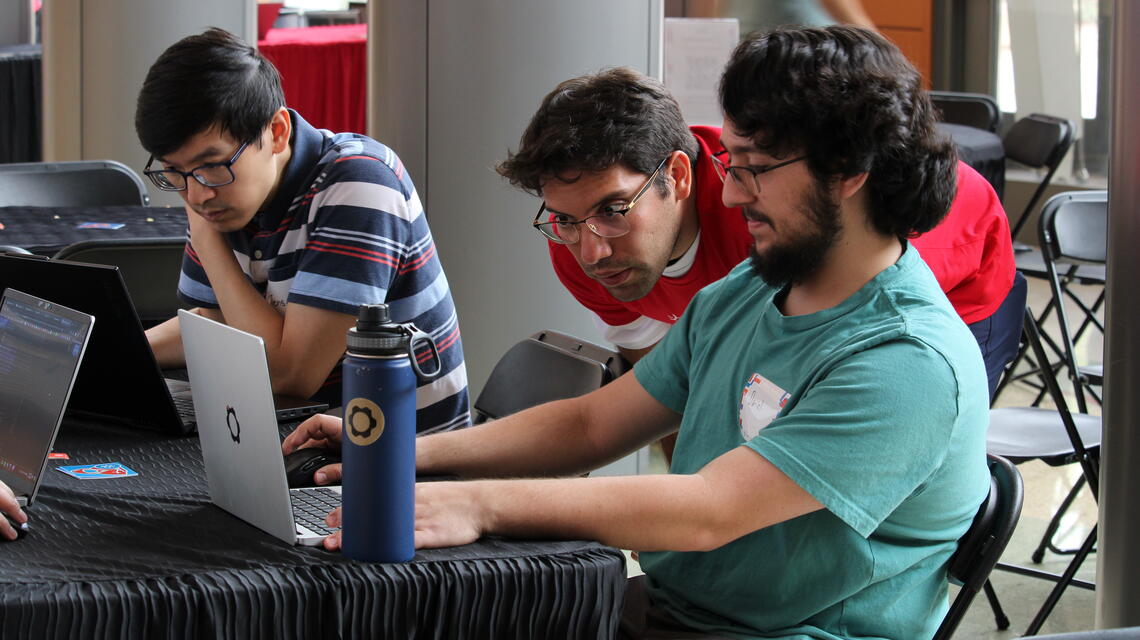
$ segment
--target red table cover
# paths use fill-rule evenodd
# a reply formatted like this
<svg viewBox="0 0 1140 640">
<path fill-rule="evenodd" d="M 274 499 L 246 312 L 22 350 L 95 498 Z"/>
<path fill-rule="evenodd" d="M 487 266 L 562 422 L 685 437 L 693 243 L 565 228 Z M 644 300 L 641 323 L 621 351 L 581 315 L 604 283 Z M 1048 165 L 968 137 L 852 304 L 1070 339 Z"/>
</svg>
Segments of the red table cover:
<svg viewBox="0 0 1140 640">
<path fill-rule="evenodd" d="M 258 48 L 280 71 L 287 105 L 296 110 L 312 125 L 338 132 L 366 133 L 366 58 L 367 24 L 349 24 L 285 29 L 271 29 L 264 40 L 259 41 Z"/>
</svg>

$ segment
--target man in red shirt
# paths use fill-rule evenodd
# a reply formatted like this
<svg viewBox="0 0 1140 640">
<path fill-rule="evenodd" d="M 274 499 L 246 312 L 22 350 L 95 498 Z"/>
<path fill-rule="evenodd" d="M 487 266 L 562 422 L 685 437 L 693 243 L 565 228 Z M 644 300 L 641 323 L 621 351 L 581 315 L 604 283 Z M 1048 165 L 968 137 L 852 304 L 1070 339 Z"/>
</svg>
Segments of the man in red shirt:
<svg viewBox="0 0 1140 640">
<path fill-rule="evenodd" d="M 523 135 L 518 148 L 497 169 L 515 186 L 544 199 L 534 225 L 546 236 L 555 273 L 570 293 L 594 314 L 607 339 L 632 363 L 638 360 L 658 342 L 680 316 L 697 290 L 720 278 L 748 255 L 752 241 L 739 208 L 726 208 L 721 199 L 723 174 L 716 154 L 721 148 L 719 127 L 686 126 L 677 102 L 659 82 L 622 67 L 564 81 L 545 97 Z M 936 229 L 912 240 L 956 310 L 977 337 L 985 360 L 992 394 L 1002 369 L 1016 351 L 1025 286 L 1014 287 L 1015 268 L 1007 217 L 991 186 L 976 172 L 961 161 L 958 165 L 958 193 L 945 220 Z"/>
</svg>

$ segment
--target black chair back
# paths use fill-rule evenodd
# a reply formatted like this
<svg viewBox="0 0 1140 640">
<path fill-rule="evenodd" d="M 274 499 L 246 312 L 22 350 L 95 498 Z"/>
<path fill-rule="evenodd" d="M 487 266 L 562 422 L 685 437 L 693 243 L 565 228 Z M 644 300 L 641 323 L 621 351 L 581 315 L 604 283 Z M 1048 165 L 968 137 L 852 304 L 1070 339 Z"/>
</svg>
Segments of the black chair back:
<svg viewBox="0 0 1140 640">
<path fill-rule="evenodd" d="M 965 125 L 996 133 L 1000 120 L 1000 112 L 995 100 L 990 96 L 983 94 L 959 92 L 931 91 L 929 95 L 934 105 L 940 113 L 942 122 Z"/>
<path fill-rule="evenodd" d="M 1034 113 L 1018 120 L 1003 138 L 1003 145 L 1007 158 L 1034 169 L 1044 168 L 1048 170 L 1010 231 L 1015 239 L 1028 219 L 1030 213 L 1039 201 L 1074 139 L 1075 124 L 1070 120 L 1047 115 Z"/>
<path fill-rule="evenodd" d="M 143 326 L 149 327 L 175 316 L 179 308 L 188 308 L 177 296 L 177 287 L 180 275 L 185 243 L 182 238 L 131 238 L 127 239 L 97 239 L 78 242 L 61 249 L 53 258 L 73 261 L 116 266 L 121 274 Z"/>
<path fill-rule="evenodd" d="M 1107 259 L 1107 243 L 1108 195 L 1106 190 L 1094 191 L 1075 191 L 1060 193 L 1049 199 L 1043 207 L 1039 229 L 1041 247 L 1046 257 L 1054 260 L 1075 261 L 1098 264 L 1104 264 Z"/>
<path fill-rule="evenodd" d="M 1062 192 L 1048 200 L 1042 210 L 1038 231 L 1045 273 L 1052 292 L 1052 307 L 1057 313 L 1060 340 L 1059 349 L 1074 385 L 1079 411 L 1083 413 L 1088 411 L 1080 385 L 1100 386 L 1103 376 L 1101 365 L 1078 367 L 1075 345 L 1091 326 L 1104 335 L 1104 325 L 1099 315 L 1105 300 L 1104 288 L 1090 304 L 1070 285 L 1077 284 L 1094 284 L 1103 286 L 1107 257 L 1108 196 L 1106 191 Z M 1075 308 L 1079 313 L 1079 323 L 1070 323 L 1070 311 Z M 1100 400 L 1094 389 L 1088 388 L 1089 395 Z M 1050 345 L 1056 347 L 1056 341 L 1050 341 Z M 1092 273 L 1092 278 L 1081 276 Z"/>
<path fill-rule="evenodd" d="M 579 396 L 599 388 L 613 380 L 627 369 L 624 360 L 612 350 L 553 331 L 542 331 L 514 345 L 498 361 L 473 406 L 476 424 L 503 417 L 542 403 Z"/>
<path fill-rule="evenodd" d="M 983 587 L 1009 541 L 1020 516 L 1024 492 L 1021 476 L 1014 465 L 1000 456 L 986 455 L 991 477 L 989 494 L 980 507 L 970 527 L 959 541 L 958 548 L 949 560 L 948 575 L 950 582 L 962 586 L 934 637 L 935 640 L 944 640 L 950 637 L 960 622 L 974 597 Z"/>
<path fill-rule="evenodd" d="M 74 206 L 134 206 L 150 204 L 146 188 L 139 175 L 122 163 L 110 160 L 65 162 L 0 164 L 0 206 L 36 206 L 51 207 Z"/>
</svg>

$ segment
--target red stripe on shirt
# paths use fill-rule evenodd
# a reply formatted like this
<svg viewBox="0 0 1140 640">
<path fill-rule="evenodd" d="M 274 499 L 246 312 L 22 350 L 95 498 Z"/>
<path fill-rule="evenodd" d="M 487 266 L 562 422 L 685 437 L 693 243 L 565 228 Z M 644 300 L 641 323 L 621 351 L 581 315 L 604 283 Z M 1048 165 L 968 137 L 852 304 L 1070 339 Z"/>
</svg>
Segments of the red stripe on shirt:
<svg viewBox="0 0 1140 640">
<path fill-rule="evenodd" d="M 357 250 L 346 250 L 330 244 L 329 248 L 325 248 L 324 243 L 311 243 L 306 247 L 315 251 L 342 255 L 364 259 L 384 264 L 393 267 L 397 267 L 398 263 L 392 258 L 384 254 L 374 254 L 380 257 L 374 257 Z"/>
<path fill-rule="evenodd" d="M 435 248 L 434 243 L 428 247 L 428 250 L 415 260 L 407 263 L 399 272 L 402 275 L 416 270 L 420 268 L 435 255 Z"/>
</svg>

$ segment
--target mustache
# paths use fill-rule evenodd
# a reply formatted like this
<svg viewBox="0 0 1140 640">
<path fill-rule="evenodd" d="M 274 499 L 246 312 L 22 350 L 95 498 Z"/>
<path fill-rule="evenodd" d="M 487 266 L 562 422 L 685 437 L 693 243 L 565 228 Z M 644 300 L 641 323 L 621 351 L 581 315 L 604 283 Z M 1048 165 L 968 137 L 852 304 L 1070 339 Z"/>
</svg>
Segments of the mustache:
<svg viewBox="0 0 1140 640">
<path fill-rule="evenodd" d="M 774 227 L 772 220 L 766 215 L 758 211 L 745 207 L 741 207 L 742 214 L 746 221 L 759 222 L 765 223 L 770 226 Z"/>
</svg>

